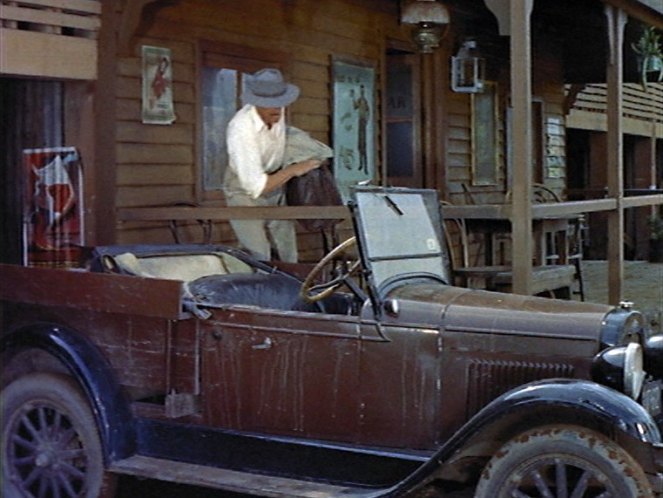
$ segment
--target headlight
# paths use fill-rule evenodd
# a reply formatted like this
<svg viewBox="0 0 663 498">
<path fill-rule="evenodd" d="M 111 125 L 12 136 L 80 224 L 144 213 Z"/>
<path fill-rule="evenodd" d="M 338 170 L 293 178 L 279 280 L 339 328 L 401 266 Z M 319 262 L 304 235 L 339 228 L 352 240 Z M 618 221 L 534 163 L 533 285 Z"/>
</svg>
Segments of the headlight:
<svg viewBox="0 0 663 498">
<path fill-rule="evenodd" d="M 645 370 L 648 374 L 652 375 L 657 379 L 663 379 L 663 334 L 656 334 L 658 335 L 653 335 L 648 338 L 645 344 L 644 358 L 645 366 Z"/>
<path fill-rule="evenodd" d="M 642 347 L 636 343 L 629 343 L 626 347 L 624 366 L 624 393 L 634 399 L 638 399 L 641 393 L 645 376 L 643 364 L 643 356 Z"/>
<path fill-rule="evenodd" d="M 633 309 L 624 302 L 620 307 L 614 309 L 605 316 L 602 325 L 600 338 L 603 347 L 608 347 L 631 342 L 639 342 L 643 344 L 646 326 L 646 321 L 641 313 Z"/>
<path fill-rule="evenodd" d="M 641 346 L 637 343 L 633 342 L 627 345 L 621 346 L 617 346 L 604 350 L 595 357 L 592 367 L 592 376 L 596 381 L 620 391 L 634 399 L 638 399 L 641 393 L 645 375 L 643 367 L 643 354 Z"/>
</svg>

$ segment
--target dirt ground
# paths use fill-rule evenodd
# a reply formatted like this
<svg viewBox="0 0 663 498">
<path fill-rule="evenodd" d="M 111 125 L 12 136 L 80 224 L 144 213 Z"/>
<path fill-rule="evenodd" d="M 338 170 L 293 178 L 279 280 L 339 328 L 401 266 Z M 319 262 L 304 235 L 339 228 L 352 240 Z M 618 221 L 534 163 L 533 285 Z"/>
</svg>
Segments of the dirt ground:
<svg viewBox="0 0 663 498">
<path fill-rule="evenodd" d="M 625 287 L 623 294 L 625 300 L 633 302 L 636 308 L 644 312 L 653 322 L 654 327 L 659 331 L 663 331 L 662 325 L 663 313 L 663 263 L 651 263 L 643 261 L 624 261 Z M 586 302 L 608 303 L 607 262 L 603 261 L 584 260 L 582 264 L 582 272 L 585 285 L 585 292 Z"/>
</svg>

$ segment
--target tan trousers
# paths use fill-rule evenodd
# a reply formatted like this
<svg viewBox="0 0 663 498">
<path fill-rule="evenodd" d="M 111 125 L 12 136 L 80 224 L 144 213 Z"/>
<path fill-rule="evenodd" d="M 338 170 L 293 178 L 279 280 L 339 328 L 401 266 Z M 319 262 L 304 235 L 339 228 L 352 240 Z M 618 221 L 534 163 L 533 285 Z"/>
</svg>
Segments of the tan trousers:
<svg viewBox="0 0 663 498">
<path fill-rule="evenodd" d="M 271 247 L 275 249 L 280 260 L 287 262 L 297 262 L 298 256 L 295 226 L 294 221 L 286 220 L 231 220 L 230 222 L 241 246 L 257 258 L 265 261 L 271 259 Z M 228 206 L 279 206 L 285 204 L 285 195 L 280 189 L 278 192 L 274 192 L 265 197 L 254 199 L 247 195 L 236 193 L 226 194 L 226 201 Z"/>
</svg>

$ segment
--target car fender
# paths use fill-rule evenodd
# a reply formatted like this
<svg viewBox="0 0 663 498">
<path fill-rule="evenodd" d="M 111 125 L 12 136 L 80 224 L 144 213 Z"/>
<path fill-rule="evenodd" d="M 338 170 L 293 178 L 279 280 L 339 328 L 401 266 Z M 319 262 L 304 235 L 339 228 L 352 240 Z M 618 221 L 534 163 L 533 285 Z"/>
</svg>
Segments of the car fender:
<svg viewBox="0 0 663 498">
<path fill-rule="evenodd" d="M 448 469 L 467 455 L 488 457 L 496 451 L 509 439 L 531 427 L 555 424 L 575 425 L 607 431 L 619 441 L 636 458 L 646 471 L 656 468 L 650 448 L 661 443 L 661 434 L 652 416 L 639 404 L 624 394 L 591 381 L 575 379 L 555 379 L 535 382 L 521 386 L 500 396 L 487 405 L 458 430 L 431 458 L 414 473 L 399 484 L 398 488 L 403 491 L 417 487 L 449 473 Z"/>
<path fill-rule="evenodd" d="M 48 323 L 41 323 L 18 329 L 4 336 L 0 343 L 0 352 L 10 354 L 28 349 L 36 349 L 44 351 L 58 360 L 79 383 L 96 419 L 97 425 L 104 450 L 104 455 L 107 462 L 127 457 L 135 451 L 135 429 L 128 401 L 121 389 L 110 364 L 96 346 L 81 334 L 60 325 Z"/>
<path fill-rule="evenodd" d="M 475 431 L 483 427 L 490 427 L 496 420 L 517 418 L 534 410 L 538 416 L 551 421 L 569 412 L 578 420 L 593 420 L 613 428 L 641 442 L 651 444 L 661 443 L 661 433 L 653 417 L 639 404 L 627 395 L 605 386 L 588 380 L 572 379 L 555 379 L 538 381 L 521 386 L 502 395 L 491 402 L 467 423 L 463 430 Z"/>
</svg>

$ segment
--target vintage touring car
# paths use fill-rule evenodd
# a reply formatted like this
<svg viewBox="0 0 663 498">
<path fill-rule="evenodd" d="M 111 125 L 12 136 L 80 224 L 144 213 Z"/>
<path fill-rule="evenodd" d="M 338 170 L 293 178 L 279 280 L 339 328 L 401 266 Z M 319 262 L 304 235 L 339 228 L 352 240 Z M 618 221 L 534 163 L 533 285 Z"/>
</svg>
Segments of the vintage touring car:
<svg viewBox="0 0 663 498">
<path fill-rule="evenodd" d="M 431 496 L 467 486 L 480 498 L 523 496 L 644 498 L 663 494 L 661 379 L 663 375 L 663 341 L 649 332 L 641 315 L 627 306 L 616 307 L 451 287 L 438 198 L 432 190 L 356 188 L 350 204 L 356 235 L 329 253 L 303 279 L 231 248 L 206 245 L 97 247 L 85 268 L 65 270 L 0 265 L 2 348 L 2 488 L 4 497 L 96 497 L 108 492 L 114 475 L 127 474 L 259 495 L 287 497 Z"/>
</svg>

